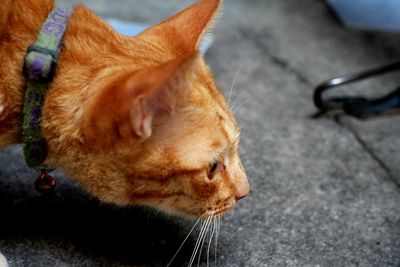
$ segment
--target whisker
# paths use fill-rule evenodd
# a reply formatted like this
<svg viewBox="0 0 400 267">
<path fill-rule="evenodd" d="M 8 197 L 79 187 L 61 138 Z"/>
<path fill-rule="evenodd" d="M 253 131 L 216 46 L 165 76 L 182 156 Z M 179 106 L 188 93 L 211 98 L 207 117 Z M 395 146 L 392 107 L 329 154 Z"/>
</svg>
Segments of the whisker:
<svg viewBox="0 0 400 267">
<path fill-rule="evenodd" d="M 234 116 L 235 114 L 239 109 L 239 108 L 250 100 L 250 98 L 247 98 L 247 99 L 241 102 L 235 109 L 232 113 Z"/>
<path fill-rule="evenodd" d="M 217 226 L 219 217 L 216 217 L 214 224 L 215 234 L 214 242 L 214 246 L 216 245 L 216 241 L 215 243 L 217 236 Z M 214 258 L 215 256 L 214 262 L 215 267 L 216 265 L 216 257 L 217 259 L 216 254 L 216 248 L 214 248 L 214 255 L 215 253 Z"/>
<path fill-rule="evenodd" d="M 200 254 L 198 258 L 198 267 L 200 266 L 201 254 L 202 254 L 203 246 L 208 235 L 209 231 L 212 221 L 212 215 L 210 215 L 209 218 L 210 218 L 209 222 L 207 226 L 206 232 L 203 236 L 203 238 Z"/>
<path fill-rule="evenodd" d="M 213 237 L 215 233 L 215 227 L 216 223 L 214 219 L 213 224 L 213 229 L 211 233 L 208 245 L 207 252 L 207 267 L 209 266 L 209 259 L 210 249 Z"/>
<path fill-rule="evenodd" d="M 210 222 L 211 224 L 211 216 L 209 216 L 210 220 L 208 223 L 207 227 L 206 232 L 203 236 L 203 241 L 202 239 L 201 246 L 199 252 L 198 260 L 197 265 L 199 267 L 202 253 L 204 244 L 205 241 L 208 233 Z"/>
<path fill-rule="evenodd" d="M 230 101 L 232 92 L 234 87 L 239 74 L 243 69 L 243 64 L 240 64 L 238 67 L 238 69 L 235 74 L 234 79 L 233 79 L 231 87 L 228 98 L 228 105 L 230 105 Z"/>
<path fill-rule="evenodd" d="M 173 257 L 168 264 L 167 267 L 169 267 L 175 258 L 178 254 L 181 249 L 189 237 L 190 235 L 193 231 L 201 219 L 201 216 L 196 222 L 187 235 L 185 239 L 184 239 L 182 243 L 175 254 L 174 255 Z"/>
<path fill-rule="evenodd" d="M 217 266 L 217 248 L 218 228 L 217 230 L 218 226 L 218 223 L 219 217 L 217 217 L 215 223 L 215 231 L 214 248 L 214 266 Z"/>
<path fill-rule="evenodd" d="M 207 230 L 207 234 L 204 236 L 198 259 L 198 267 L 200 266 L 200 261 L 202 253 L 203 246 L 207 237 L 209 228 L 210 228 L 210 227 L 212 223 L 214 227 L 214 224 L 215 220 L 212 220 L 212 218 L 214 215 L 214 213 L 213 213 L 209 216 L 210 220 L 209 225 L 208 224 Z M 207 254 L 207 261 L 209 257 Z M 211 236 L 209 237 L 212 237 L 212 233 Z"/>
<path fill-rule="evenodd" d="M 232 111 L 234 109 L 239 99 L 240 94 L 238 94 L 234 102 L 230 108 Z"/>
<path fill-rule="evenodd" d="M 217 226 L 216 236 L 215 241 L 215 266 L 219 265 L 217 264 L 218 260 L 217 255 L 218 244 L 218 240 L 220 232 L 220 229 L 221 217 L 218 217 Z"/>
<path fill-rule="evenodd" d="M 205 229 L 201 238 L 200 237 L 200 241 L 197 248 L 196 255 L 199 251 L 200 253 L 200 255 L 198 257 L 198 266 L 200 263 L 201 253 L 203 248 L 204 242 L 205 239 L 208 233 L 209 226 L 211 221 L 211 217 L 208 217 L 208 218 Z M 195 259 L 194 257 L 193 261 L 193 263 Z M 200 245 L 201 243 L 201 247 Z"/>
<path fill-rule="evenodd" d="M 205 228 L 206 222 L 206 220 L 204 220 L 202 225 L 200 231 L 199 235 L 196 241 L 195 247 L 191 257 L 190 262 L 192 261 L 193 255 L 196 249 L 199 242 L 199 240 Z"/>
<path fill-rule="evenodd" d="M 197 259 L 197 267 L 201 266 L 200 265 L 201 253 L 202 255 L 203 251 L 204 242 L 206 239 L 208 232 L 209 224 L 207 224 L 207 227 L 204 235 L 203 236 L 203 240 L 201 242 L 201 246 L 199 252 L 199 257 Z M 210 220 L 209 222 L 211 222 Z"/>
<path fill-rule="evenodd" d="M 210 217 L 208 217 L 205 222 L 206 223 L 203 223 L 200 233 L 198 238 L 193 252 L 189 263 L 188 266 L 191 267 L 195 259 L 202 240 L 205 232 L 206 232 L 207 226 L 210 219 Z"/>
</svg>

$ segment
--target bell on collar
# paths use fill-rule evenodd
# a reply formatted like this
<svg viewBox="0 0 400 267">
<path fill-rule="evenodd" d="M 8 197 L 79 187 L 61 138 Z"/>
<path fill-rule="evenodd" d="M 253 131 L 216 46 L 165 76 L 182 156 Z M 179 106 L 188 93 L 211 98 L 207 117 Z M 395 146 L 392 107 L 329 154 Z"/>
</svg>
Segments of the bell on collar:
<svg viewBox="0 0 400 267">
<path fill-rule="evenodd" d="M 46 172 L 42 172 L 37 178 L 35 183 L 35 187 L 38 192 L 44 195 L 48 194 L 53 192 L 56 185 L 56 180 L 50 175 Z"/>
</svg>

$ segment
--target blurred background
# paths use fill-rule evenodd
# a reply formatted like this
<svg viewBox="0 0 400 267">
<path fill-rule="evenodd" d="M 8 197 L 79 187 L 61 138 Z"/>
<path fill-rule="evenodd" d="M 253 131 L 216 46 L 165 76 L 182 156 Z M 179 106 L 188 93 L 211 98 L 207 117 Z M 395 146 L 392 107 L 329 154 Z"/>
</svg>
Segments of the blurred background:
<svg viewBox="0 0 400 267">
<path fill-rule="evenodd" d="M 224 13 L 214 32 L 215 40 L 205 57 L 220 87 L 228 95 L 232 87 L 231 102 L 242 131 L 241 154 L 252 188 L 251 194 L 223 219 L 217 255 L 212 250 L 210 264 L 216 266 L 400 266 L 400 116 L 364 121 L 344 116 L 331 116 L 315 120 L 309 118 L 316 110 L 312 102 L 313 89 L 321 82 L 335 76 L 364 70 L 400 59 L 400 36 L 395 27 L 381 26 L 376 18 L 365 18 L 366 12 L 360 12 L 361 2 L 350 11 L 343 1 L 301 0 L 225 0 Z M 67 178 L 58 172 L 59 184 L 56 195 L 49 198 L 40 197 L 33 189 L 33 173 L 25 167 L 19 146 L 0 150 L 0 250 L 8 259 L 11 266 L 166 266 L 194 223 L 177 219 L 167 218 L 153 211 L 137 208 L 121 209 L 104 205 L 89 197 Z M 187 0 L 149 1 L 129 0 L 88 0 L 83 2 L 105 18 L 116 18 L 122 21 L 155 24 L 168 17 L 194 2 Z M 343 94 L 382 95 L 398 87 L 400 82 L 399 72 L 359 83 L 337 91 Z M 198 235 L 198 228 L 191 236 L 175 260 L 173 266 L 187 266 Z M 200 266 L 208 266 L 204 256 L 199 262 Z M 384 2 L 397 3 L 393 1 L 380 0 L 382 8 Z M 397 10 L 392 5 L 389 10 Z"/>
</svg>

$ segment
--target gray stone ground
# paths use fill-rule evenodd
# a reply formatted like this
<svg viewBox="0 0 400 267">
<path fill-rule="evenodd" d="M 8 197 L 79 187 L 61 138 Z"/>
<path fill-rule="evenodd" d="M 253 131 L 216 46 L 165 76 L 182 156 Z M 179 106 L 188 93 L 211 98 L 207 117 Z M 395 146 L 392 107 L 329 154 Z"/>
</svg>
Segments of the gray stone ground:
<svg viewBox="0 0 400 267">
<path fill-rule="evenodd" d="M 252 187 L 251 195 L 240 203 L 234 212 L 224 217 L 219 241 L 217 266 L 398 266 L 400 262 L 400 145 L 400 117 L 363 122 L 341 117 L 312 120 L 308 116 L 315 111 L 311 102 L 312 88 L 321 81 L 332 76 L 380 65 L 400 57 L 400 35 L 357 32 L 341 28 L 331 16 L 323 3 L 317 0 L 226 0 L 224 16 L 217 29 L 217 41 L 206 56 L 222 90 L 228 92 L 236 72 L 240 69 L 232 97 L 242 104 L 236 114 L 242 128 L 242 155 Z M 166 218 L 149 211 L 135 208 L 122 210 L 102 205 L 85 194 L 60 174 L 61 184 L 55 197 L 46 200 L 34 192 L 30 172 L 25 166 L 19 147 L 0 150 L 0 208 L 1 214 L 0 249 L 9 259 L 11 266 L 165 266 L 190 228 L 190 224 Z M 128 0 L 87 0 L 88 4 L 102 15 L 154 24 L 190 4 L 189 0 L 150 1 Z M 353 88 L 372 94 L 393 88 L 400 82 L 396 73 L 378 81 L 361 83 Z M 197 235 L 193 234 L 175 261 L 175 266 L 184 266 L 190 257 Z M 211 253 L 211 264 L 215 264 L 214 253 Z M 201 264 L 206 267 L 206 259 L 202 258 Z"/>
</svg>

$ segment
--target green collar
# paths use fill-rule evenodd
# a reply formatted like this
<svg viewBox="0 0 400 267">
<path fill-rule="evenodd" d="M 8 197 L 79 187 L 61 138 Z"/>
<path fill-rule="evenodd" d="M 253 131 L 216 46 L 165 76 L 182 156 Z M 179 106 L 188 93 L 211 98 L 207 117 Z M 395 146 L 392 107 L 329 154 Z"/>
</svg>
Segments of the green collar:
<svg viewBox="0 0 400 267">
<path fill-rule="evenodd" d="M 68 19 L 72 11 L 72 6 L 68 1 L 56 0 L 54 8 L 43 25 L 34 44 L 28 47 L 25 62 L 23 73 L 27 79 L 27 89 L 25 93 L 25 100 L 23 112 L 24 117 L 22 130 L 24 155 L 28 166 L 39 169 L 43 173 L 49 172 L 43 165 L 47 155 L 47 150 L 46 143 L 41 133 L 42 110 L 49 83 L 53 80 L 58 59 L 63 42 L 63 37 L 67 27 Z"/>
</svg>

